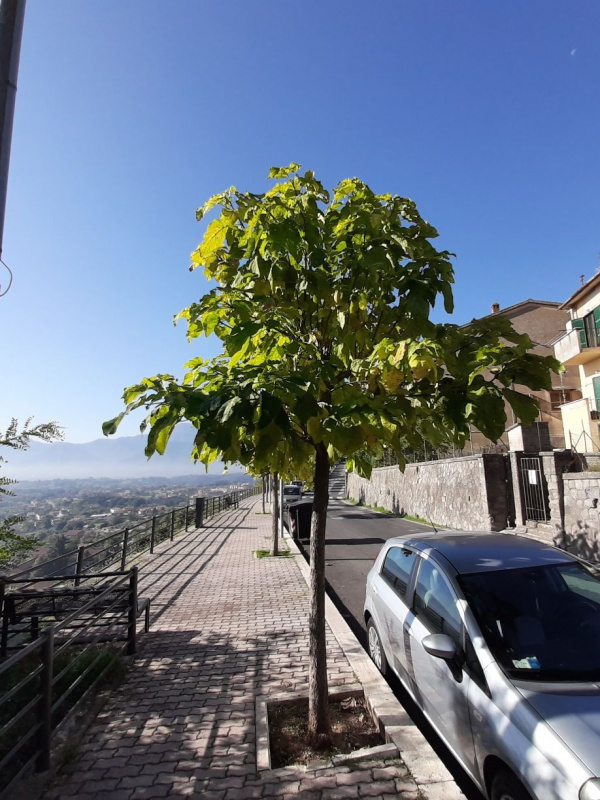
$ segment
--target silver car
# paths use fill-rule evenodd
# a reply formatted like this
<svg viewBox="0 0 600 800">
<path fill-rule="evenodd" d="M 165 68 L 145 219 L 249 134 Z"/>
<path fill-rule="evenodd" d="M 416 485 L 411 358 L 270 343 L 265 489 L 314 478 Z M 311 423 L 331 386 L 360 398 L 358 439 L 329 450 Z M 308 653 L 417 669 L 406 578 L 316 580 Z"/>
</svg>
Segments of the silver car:
<svg viewBox="0 0 600 800">
<path fill-rule="evenodd" d="M 282 489 L 283 496 L 282 501 L 285 508 L 289 504 L 301 500 L 303 495 L 302 486 L 294 484 L 288 484 L 283 486 L 283 491 Z"/>
<path fill-rule="evenodd" d="M 382 673 L 392 668 L 422 711 L 481 791 L 492 800 L 600 800 L 600 571 L 562 551 L 529 538 L 505 534 L 447 533 L 392 538 L 385 543 L 367 578 L 365 613 L 370 655 Z"/>
</svg>

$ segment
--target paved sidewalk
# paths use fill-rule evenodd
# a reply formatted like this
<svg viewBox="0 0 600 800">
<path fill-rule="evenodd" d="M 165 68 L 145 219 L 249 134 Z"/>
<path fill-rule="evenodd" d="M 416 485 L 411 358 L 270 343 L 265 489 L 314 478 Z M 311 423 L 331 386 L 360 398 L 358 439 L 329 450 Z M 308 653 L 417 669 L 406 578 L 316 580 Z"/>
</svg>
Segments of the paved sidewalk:
<svg viewBox="0 0 600 800">
<path fill-rule="evenodd" d="M 256 560 L 252 551 L 269 548 L 271 517 L 260 514 L 260 503 L 251 498 L 241 508 L 213 518 L 205 528 L 190 532 L 164 544 L 144 560 L 140 572 L 140 594 L 152 598 L 150 634 L 140 637 L 141 651 L 124 684 L 109 699 L 107 704 L 83 737 L 77 762 L 42 796 L 47 800 L 59 798 L 112 799 L 200 797 L 206 800 L 240 800 L 247 798 L 293 797 L 299 800 L 328 800 L 365 797 L 416 799 L 423 796 L 423 781 L 415 781 L 397 754 L 387 752 L 379 758 L 331 766 L 258 771 L 255 698 L 308 687 L 307 587 L 299 557 Z M 356 683 L 362 651 L 347 630 L 336 635 L 328 625 L 328 666 L 330 687 Z M 459 797 L 456 787 L 433 767 L 429 797 Z M 352 665 L 344 650 L 355 650 Z M 345 635 L 348 648 L 339 645 Z M 414 735 L 407 721 L 405 730 Z"/>
</svg>

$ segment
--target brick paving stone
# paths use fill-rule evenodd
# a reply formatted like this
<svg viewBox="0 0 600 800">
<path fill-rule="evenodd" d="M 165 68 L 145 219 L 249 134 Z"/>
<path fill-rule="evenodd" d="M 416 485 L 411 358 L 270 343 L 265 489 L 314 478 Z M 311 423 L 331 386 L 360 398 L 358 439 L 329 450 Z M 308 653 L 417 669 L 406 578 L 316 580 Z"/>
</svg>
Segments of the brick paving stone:
<svg viewBox="0 0 600 800">
<path fill-rule="evenodd" d="M 119 789 L 129 788 L 146 787 L 150 786 L 154 783 L 155 777 L 154 775 L 144 775 L 140 774 L 132 777 L 123 777 L 119 782 Z"/>
<path fill-rule="evenodd" d="M 406 792 L 417 791 L 417 787 L 414 781 L 410 779 L 398 780 L 395 781 L 395 791 L 398 793 L 402 793 Z"/>
<path fill-rule="evenodd" d="M 356 784 L 351 786 L 339 786 L 335 788 L 324 790 L 322 794 L 322 800 L 353 800 L 359 797 L 359 785 Z"/>
<path fill-rule="evenodd" d="M 245 787 L 238 790 L 234 789 L 227 792 L 227 800 L 256 800 L 262 797 L 263 788 L 260 786 L 255 787 Z"/>
<path fill-rule="evenodd" d="M 394 793 L 398 789 L 393 781 L 378 781 L 380 782 L 364 783 L 358 783 L 359 795 L 362 797 L 379 797 L 386 793 Z"/>
<path fill-rule="evenodd" d="M 408 774 L 408 770 L 403 766 L 390 766 L 386 767 L 373 769 L 373 778 L 375 781 L 388 779 L 403 778 Z"/>
<path fill-rule="evenodd" d="M 119 789 L 113 790 L 110 793 L 106 794 L 104 792 L 98 793 L 93 796 L 93 800 L 106 800 L 108 797 L 111 800 L 129 800 L 132 796 L 132 790 L 130 789 L 124 790 Z M 80 800 L 80 796 L 78 795 L 73 796 Z M 85 799 L 87 800 L 88 796 L 86 794 Z"/>
<path fill-rule="evenodd" d="M 142 798 L 146 798 L 148 800 L 154 800 L 154 798 L 172 797 L 172 790 L 170 786 L 162 785 L 153 785 L 149 787 L 137 787 L 131 795 L 131 800 L 142 800 Z"/>
<path fill-rule="evenodd" d="M 116 779 L 103 779 L 99 780 L 87 781 L 82 785 L 81 790 L 82 794 L 108 793 L 117 788 L 119 781 Z"/>
<path fill-rule="evenodd" d="M 302 790 L 312 791 L 310 790 L 320 791 L 327 788 L 335 788 L 337 784 L 335 775 L 330 776 L 325 776 L 321 777 L 317 776 L 305 778 L 302 782 Z"/>
<path fill-rule="evenodd" d="M 350 786 L 371 779 L 369 772 L 366 776 L 364 771 L 353 771 L 346 773 L 340 773 L 336 775 L 336 784 L 339 786 Z"/>
</svg>

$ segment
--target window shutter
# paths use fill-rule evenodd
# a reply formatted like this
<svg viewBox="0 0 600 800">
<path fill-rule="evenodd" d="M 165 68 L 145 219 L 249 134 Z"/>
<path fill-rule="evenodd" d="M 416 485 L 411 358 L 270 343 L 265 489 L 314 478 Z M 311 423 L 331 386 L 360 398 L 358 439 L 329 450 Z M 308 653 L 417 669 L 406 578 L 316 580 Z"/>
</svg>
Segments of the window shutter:
<svg viewBox="0 0 600 800">
<path fill-rule="evenodd" d="M 593 386 L 596 406 L 596 410 L 599 411 L 600 409 L 600 377 L 593 377 Z"/>
<path fill-rule="evenodd" d="M 587 336 L 584 326 L 584 319 L 572 319 L 572 328 L 578 331 L 580 344 L 582 348 L 588 347 Z"/>
<path fill-rule="evenodd" d="M 597 335 L 597 339 L 600 343 L 600 306 L 594 309 L 592 313 L 593 313 L 593 317 Z"/>
</svg>

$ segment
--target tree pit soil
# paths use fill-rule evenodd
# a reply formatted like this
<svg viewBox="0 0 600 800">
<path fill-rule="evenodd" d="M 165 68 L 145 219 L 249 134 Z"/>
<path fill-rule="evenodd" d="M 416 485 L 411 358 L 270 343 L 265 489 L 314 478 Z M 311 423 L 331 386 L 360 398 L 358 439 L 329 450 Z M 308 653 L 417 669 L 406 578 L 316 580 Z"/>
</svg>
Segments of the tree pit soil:
<svg viewBox="0 0 600 800">
<path fill-rule="evenodd" d="M 308 699 L 302 699 L 292 702 L 268 704 L 268 710 L 271 765 L 273 769 L 300 764 L 305 765 L 337 755 L 348 754 L 360 749 L 381 745 L 385 742 L 370 715 L 363 697 L 350 697 L 338 700 L 329 700 L 329 707 L 332 731 L 329 743 L 321 748 L 313 747 L 308 740 Z"/>
</svg>

